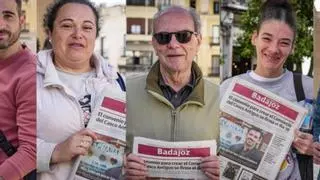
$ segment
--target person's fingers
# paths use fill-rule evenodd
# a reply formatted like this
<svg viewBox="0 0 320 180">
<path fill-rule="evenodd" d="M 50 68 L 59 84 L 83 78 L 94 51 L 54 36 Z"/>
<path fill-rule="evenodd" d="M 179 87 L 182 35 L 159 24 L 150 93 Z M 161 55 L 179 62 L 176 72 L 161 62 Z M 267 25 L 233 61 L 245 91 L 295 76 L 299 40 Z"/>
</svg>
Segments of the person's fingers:
<svg viewBox="0 0 320 180">
<path fill-rule="evenodd" d="M 315 142 L 314 141 L 313 146 L 315 149 L 315 150 L 320 151 L 320 143 L 319 142 Z"/>
<path fill-rule="evenodd" d="M 128 176 L 141 176 L 146 177 L 147 175 L 147 171 L 137 169 L 133 169 L 129 168 L 128 170 L 127 167 L 125 171 Z"/>
<path fill-rule="evenodd" d="M 131 153 L 127 156 L 127 163 L 129 163 L 131 161 L 138 163 L 144 166 L 146 165 L 143 159 Z"/>
<path fill-rule="evenodd" d="M 89 149 L 93 142 L 93 139 L 89 136 L 85 135 L 81 135 L 79 136 L 78 145 L 76 146 L 82 147 L 88 149 Z"/>
<path fill-rule="evenodd" d="M 91 130 L 86 128 L 81 130 L 76 134 L 83 135 L 85 135 L 91 137 L 93 141 L 96 141 L 98 139 L 97 135 Z"/>
<path fill-rule="evenodd" d="M 320 157 L 318 156 L 313 156 L 313 162 L 316 164 L 320 165 Z"/>
<path fill-rule="evenodd" d="M 303 154 L 312 155 L 313 143 L 313 136 L 310 134 L 306 133 L 296 130 L 295 131 L 295 138 L 293 142 L 293 146 L 301 153 Z"/>
<path fill-rule="evenodd" d="M 212 172 L 206 171 L 203 173 L 211 180 L 219 180 L 219 173 L 218 175 L 214 174 L 210 173 Z"/>
<path fill-rule="evenodd" d="M 125 161 L 125 166 L 124 164 L 125 169 L 126 179 L 131 180 L 137 180 L 146 179 L 147 173 L 147 168 L 144 161 L 139 157 L 131 153 L 127 155 L 124 161 Z"/>
<path fill-rule="evenodd" d="M 220 172 L 220 169 L 218 168 L 202 168 L 203 172 L 208 172 L 213 175 L 218 176 L 219 176 Z"/>
<path fill-rule="evenodd" d="M 201 160 L 200 167 L 203 168 L 215 168 L 219 167 L 219 161 L 217 157 L 218 156 L 208 156 L 210 157 L 206 157 Z"/>
<path fill-rule="evenodd" d="M 147 167 L 146 166 L 135 161 L 127 161 L 126 168 L 129 169 L 134 169 L 143 171 L 147 171 Z"/>
<path fill-rule="evenodd" d="M 302 132 L 298 130 L 295 130 L 295 139 L 303 139 L 310 140 L 311 139 L 312 141 L 313 137 L 311 134 Z"/>
<path fill-rule="evenodd" d="M 75 149 L 74 152 L 75 155 L 87 155 L 88 153 L 88 149 L 87 149 L 83 147 L 79 147 Z"/>
<path fill-rule="evenodd" d="M 205 174 L 208 178 L 214 180 L 219 179 L 220 168 L 219 165 L 219 161 L 217 156 L 208 156 L 210 157 L 206 157 L 201 160 L 200 167 Z"/>
<path fill-rule="evenodd" d="M 297 141 L 293 143 L 293 145 L 300 153 L 308 155 L 312 155 L 313 147 L 312 148 L 312 143 L 300 141 L 301 140 L 297 140 Z"/>
</svg>

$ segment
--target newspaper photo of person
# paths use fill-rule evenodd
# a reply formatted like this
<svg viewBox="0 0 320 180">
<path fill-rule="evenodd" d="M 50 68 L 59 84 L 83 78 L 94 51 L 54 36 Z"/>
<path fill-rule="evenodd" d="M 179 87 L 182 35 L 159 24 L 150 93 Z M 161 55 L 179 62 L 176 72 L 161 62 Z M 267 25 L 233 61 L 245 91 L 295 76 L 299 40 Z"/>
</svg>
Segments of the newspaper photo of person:
<svg viewBox="0 0 320 180">
<path fill-rule="evenodd" d="M 229 162 L 228 161 L 227 166 L 224 171 L 223 173 L 223 177 L 227 178 L 228 179 L 233 180 L 235 179 L 240 168 L 240 166 L 236 164 Z"/>
<path fill-rule="evenodd" d="M 220 126 L 222 130 L 220 136 L 220 149 L 219 154 L 231 159 L 237 163 L 244 164 L 251 169 L 256 170 L 262 160 L 265 153 L 266 149 L 269 145 L 272 138 L 273 134 L 269 132 L 252 125 L 226 113 L 222 113 L 220 117 Z"/>
<path fill-rule="evenodd" d="M 245 143 L 235 144 L 230 147 L 230 150 L 244 157 L 246 157 L 254 161 L 259 163 L 261 160 L 263 156 L 263 152 L 259 150 L 259 146 L 263 137 L 263 133 L 262 130 L 259 129 L 254 127 L 250 127 L 252 128 L 249 128 L 245 138 Z"/>
</svg>

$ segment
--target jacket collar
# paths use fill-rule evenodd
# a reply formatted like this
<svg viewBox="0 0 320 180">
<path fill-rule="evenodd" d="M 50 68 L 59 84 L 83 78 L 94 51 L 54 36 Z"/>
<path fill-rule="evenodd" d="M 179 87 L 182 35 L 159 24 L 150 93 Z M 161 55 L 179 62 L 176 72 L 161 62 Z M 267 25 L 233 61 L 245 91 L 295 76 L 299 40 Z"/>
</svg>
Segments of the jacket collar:
<svg viewBox="0 0 320 180">
<path fill-rule="evenodd" d="M 204 101 L 204 83 L 202 73 L 198 65 L 194 62 L 192 62 L 192 67 L 190 67 L 194 70 L 195 74 L 195 82 L 196 80 L 195 86 L 193 90 L 189 96 L 186 101 L 186 103 L 192 103 L 197 104 L 202 106 L 205 104 Z M 158 60 L 151 68 L 147 76 L 146 83 L 146 90 L 160 95 L 163 96 L 163 93 L 159 85 L 160 64 Z"/>
<path fill-rule="evenodd" d="M 56 69 L 53 63 L 52 58 L 52 50 L 43 50 L 45 51 L 40 51 L 37 55 L 37 73 L 42 75 L 43 79 L 44 87 L 51 86 L 62 86 L 63 88 L 63 84 L 60 80 Z M 94 64 L 97 76 L 97 79 L 102 79 L 106 78 L 109 82 L 113 82 L 118 77 L 116 71 L 113 70 L 113 67 L 108 64 L 101 56 L 95 54 L 92 56 L 92 60 Z"/>
</svg>

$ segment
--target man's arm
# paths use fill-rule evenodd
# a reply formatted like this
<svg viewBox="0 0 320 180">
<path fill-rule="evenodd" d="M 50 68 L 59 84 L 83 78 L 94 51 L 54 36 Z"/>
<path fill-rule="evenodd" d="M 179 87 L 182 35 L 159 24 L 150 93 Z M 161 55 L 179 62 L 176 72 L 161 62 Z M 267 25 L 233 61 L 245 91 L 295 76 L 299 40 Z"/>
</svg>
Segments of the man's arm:
<svg viewBox="0 0 320 180">
<path fill-rule="evenodd" d="M 14 93 L 17 96 L 15 97 L 17 110 L 16 113 L 16 121 L 18 129 L 18 140 L 19 146 L 16 153 L 12 156 L 4 161 L 0 166 L 0 174 L 5 180 L 14 179 L 20 179 L 36 167 L 36 91 L 35 68 L 35 64 L 30 64 L 30 67 L 24 66 L 28 70 L 21 79 L 17 82 L 17 86 Z"/>
</svg>

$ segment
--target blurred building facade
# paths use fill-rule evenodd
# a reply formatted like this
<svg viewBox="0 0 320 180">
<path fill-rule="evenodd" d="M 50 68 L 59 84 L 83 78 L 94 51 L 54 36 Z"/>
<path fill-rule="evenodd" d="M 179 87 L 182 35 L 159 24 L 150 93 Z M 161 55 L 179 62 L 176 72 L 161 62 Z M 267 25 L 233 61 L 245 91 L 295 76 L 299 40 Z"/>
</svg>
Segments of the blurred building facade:
<svg viewBox="0 0 320 180">
<path fill-rule="evenodd" d="M 127 20 L 126 31 L 126 64 L 118 67 L 128 72 L 146 72 L 157 59 L 156 55 L 151 45 L 152 33 L 152 21 L 153 15 L 161 9 L 165 8 L 171 5 L 178 5 L 186 8 L 191 7 L 195 9 L 200 15 L 202 26 L 202 43 L 196 59 L 195 60 L 199 65 L 203 72 L 204 76 L 219 76 L 220 44 L 220 17 L 219 19 L 220 7 L 219 0 L 126 0 L 126 16 Z"/>
<path fill-rule="evenodd" d="M 242 35 L 242 31 L 239 27 L 240 21 L 240 15 L 248 9 L 248 0 L 222 0 L 221 7 L 221 14 L 220 18 L 221 22 L 221 60 L 222 60 L 220 72 L 220 78 L 222 81 L 237 74 L 241 74 L 248 69 L 251 69 L 251 60 L 243 61 L 238 57 L 233 57 L 233 50 L 237 45 L 237 38 Z"/>
<path fill-rule="evenodd" d="M 54 1 L 52 0 L 36 0 L 37 2 L 37 15 L 38 13 L 37 20 L 38 24 L 37 29 L 37 34 L 39 46 L 39 49 L 43 49 L 44 48 L 44 44 L 47 37 L 47 35 L 44 28 L 43 27 L 43 19 L 45 12 L 46 14 L 47 7 Z"/>
<path fill-rule="evenodd" d="M 95 47 L 95 52 L 101 54 L 104 58 L 108 59 L 109 63 L 115 67 L 121 66 L 125 64 L 125 46 L 126 26 L 125 5 L 119 5 L 108 7 L 102 4 L 99 8 L 99 12 L 101 17 L 101 27 L 100 31 L 99 36 L 96 40 Z"/>
<path fill-rule="evenodd" d="M 25 16 L 25 23 L 22 28 L 22 30 L 20 36 L 20 41 L 24 44 L 25 44 L 34 52 L 38 51 L 37 50 L 37 5 L 37 1 L 35 0 L 22 0 L 22 15 Z"/>
</svg>

